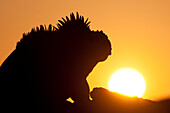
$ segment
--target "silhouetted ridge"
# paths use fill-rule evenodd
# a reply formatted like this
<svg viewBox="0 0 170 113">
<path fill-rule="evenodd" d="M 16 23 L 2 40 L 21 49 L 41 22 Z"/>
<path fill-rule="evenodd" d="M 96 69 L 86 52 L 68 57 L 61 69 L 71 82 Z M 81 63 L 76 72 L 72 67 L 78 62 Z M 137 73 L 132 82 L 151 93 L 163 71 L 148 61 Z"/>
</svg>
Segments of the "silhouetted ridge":
<svg viewBox="0 0 170 113">
<path fill-rule="evenodd" d="M 110 91 L 106 89 L 102 88 L 94 88 L 92 92 L 90 93 L 93 100 L 92 99 L 91 105 L 91 109 L 94 110 L 90 113 L 170 113 L 170 102 L 169 100 L 165 100 L 160 102 L 156 102 L 149 100 L 144 99 L 136 97 L 130 97 L 126 96 L 113 92 Z"/>
</svg>

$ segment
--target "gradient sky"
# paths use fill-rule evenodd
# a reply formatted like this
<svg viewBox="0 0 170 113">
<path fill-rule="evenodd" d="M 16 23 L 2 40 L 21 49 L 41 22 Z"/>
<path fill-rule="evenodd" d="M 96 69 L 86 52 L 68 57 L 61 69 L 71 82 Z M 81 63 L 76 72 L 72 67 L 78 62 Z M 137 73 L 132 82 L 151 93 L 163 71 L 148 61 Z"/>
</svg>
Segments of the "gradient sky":
<svg viewBox="0 0 170 113">
<path fill-rule="evenodd" d="M 16 43 L 21 38 L 23 33 L 30 31 L 32 27 L 35 27 L 41 24 L 45 25 L 51 24 L 55 25 L 58 19 L 62 17 L 68 16 L 72 12 L 78 12 L 87 18 L 92 21 L 90 28 L 94 30 L 103 30 L 108 36 L 112 44 L 112 55 L 104 62 L 98 64 L 94 69 L 87 79 L 89 83 L 91 91 L 93 87 L 101 87 L 108 88 L 108 83 L 109 79 L 114 72 L 122 68 L 129 68 L 134 69 L 142 74 L 146 82 L 146 91 L 142 98 L 153 100 L 163 98 L 170 98 L 170 30 L 170 0 L 82 0 L 36 0 L 0 0 L 0 65 L 4 61 L 7 56 L 15 49 Z"/>
</svg>

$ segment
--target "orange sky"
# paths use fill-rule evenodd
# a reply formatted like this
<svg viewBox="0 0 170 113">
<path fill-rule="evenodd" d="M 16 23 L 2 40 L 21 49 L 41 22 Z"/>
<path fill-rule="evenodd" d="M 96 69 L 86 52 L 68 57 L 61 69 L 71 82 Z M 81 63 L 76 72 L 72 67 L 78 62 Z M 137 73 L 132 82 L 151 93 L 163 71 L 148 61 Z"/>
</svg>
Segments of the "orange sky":
<svg viewBox="0 0 170 113">
<path fill-rule="evenodd" d="M 89 18 L 92 22 L 90 28 L 96 30 L 103 30 L 108 36 L 111 41 L 113 50 L 112 51 L 112 55 L 104 62 L 98 64 L 88 78 L 91 90 L 94 87 L 101 87 L 108 88 L 108 83 L 109 79 L 114 72 L 119 69 L 124 68 L 130 68 L 134 69 L 142 74 L 146 82 L 146 91 L 142 98 L 151 99 L 165 98 L 170 97 L 170 50 L 170 1 L 168 0 L 100 0 L 86 0 L 82 1 L 78 0 L 69 0 L 65 1 L 59 0 L 30 0 L 26 1 L 22 0 L 0 0 L 0 65 L 8 55 L 15 49 L 16 43 L 21 37 L 23 33 L 31 30 L 31 28 L 39 25 L 44 24 L 48 25 L 50 23 L 54 25 L 57 23 L 57 20 L 68 15 L 72 12 L 78 12 L 82 15 Z"/>
</svg>

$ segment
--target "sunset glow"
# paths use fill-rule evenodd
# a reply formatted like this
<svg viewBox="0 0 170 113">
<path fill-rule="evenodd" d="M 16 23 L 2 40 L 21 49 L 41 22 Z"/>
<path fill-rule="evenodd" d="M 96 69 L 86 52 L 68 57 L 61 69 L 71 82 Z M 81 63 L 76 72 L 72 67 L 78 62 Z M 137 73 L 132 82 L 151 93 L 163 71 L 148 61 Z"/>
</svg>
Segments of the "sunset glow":
<svg viewBox="0 0 170 113">
<path fill-rule="evenodd" d="M 107 0 L 109 1 L 86 0 L 82 1 L 78 0 L 58 1 L 60 0 L 26 0 L 1 0 L 0 5 L 0 15 L 1 13 L 0 23 L 1 27 L 0 28 L 0 66 L 4 61 L 11 53 L 16 47 L 17 42 L 22 38 L 23 33 L 27 33 L 31 31 L 31 29 L 41 25 L 47 25 L 51 24 L 55 27 L 58 21 L 67 16 L 69 17 L 70 13 L 74 13 L 79 12 L 80 15 L 84 16 L 84 20 L 85 19 L 89 18 L 90 24 L 90 29 L 95 31 L 98 30 L 102 30 L 108 37 L 111 43 L 112 49 L 111 55 L 103 62 L 98 63 L 95 67 L 90 73 L 87 79 L 90 90 L 91 91 L 96 87 L 108 88 L 108 82 L 112 74 L 118 70 L 124 68 L 136 69 L 137 71 L 141 73 L 144 78 L 147 85 L 144 93 L 142 98 L 152 100 L 158 100 L 170 98 L 170 68 L 170 20 L 170 0 Z M 88 53 L 86 57 L 89 57 Z M 43 60 L 41 64 L 44 64 Z"/>
</svg>

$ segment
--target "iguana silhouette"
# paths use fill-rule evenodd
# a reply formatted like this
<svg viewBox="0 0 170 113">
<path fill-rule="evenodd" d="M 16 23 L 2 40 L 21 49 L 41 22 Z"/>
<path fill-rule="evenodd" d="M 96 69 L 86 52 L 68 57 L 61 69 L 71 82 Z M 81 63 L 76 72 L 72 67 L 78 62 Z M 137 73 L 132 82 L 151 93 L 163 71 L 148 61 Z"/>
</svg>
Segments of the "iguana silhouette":
<svg viewBox="0 0 170 113">
<path fill-rule="evenodd" d="M 87 103 L 89 100 L 89 87 L 86 78 L 93 69 L 97 63 L 105 60 L 111 53 L 111 44 L 106 35 L 101 31 L 91 31 L 89 27 L 90 22 L 78 13 L 77 13 L 76 17 L 72 12 L 70 15 L 70 20 L 66 15 L 66 19 L 62 18 L 57 25 L 57 27 L 50 25 L 47 29 L 45 25 L 40 25 L 40 27 L 33 28 L 28 34 L 23 34 L 23 38 L 18 42 L 16 48 L 7 58 L 3 63 L 0 68 L 1 74 L 8 74 L 4 76 L 12 77 L 6 79 L 6 86 L 8 86 L 8 101 L 11 102 L 14 97 L 19 104 L 14 103 L 16 110 L 18 105 L 18 109 L 22 108 L 26 111 L 33 112 L 33 110 L 36 112 L 56 112 L 56 109 L 63 109 L 61 106 L 65 104 L 67 98 L 70 97 L 74 100 L 75 103 Z"/>
</svg>

